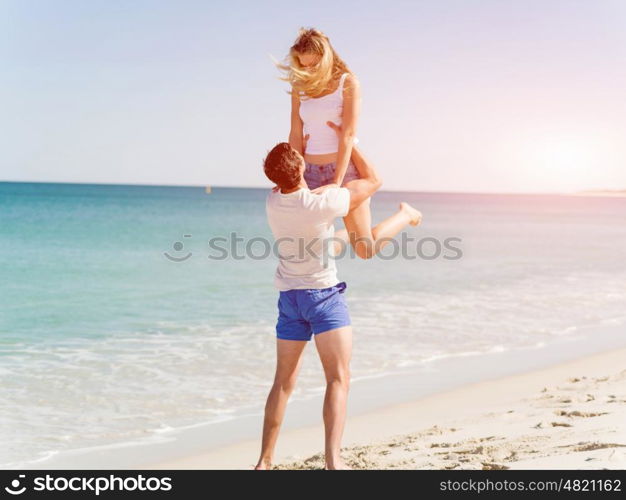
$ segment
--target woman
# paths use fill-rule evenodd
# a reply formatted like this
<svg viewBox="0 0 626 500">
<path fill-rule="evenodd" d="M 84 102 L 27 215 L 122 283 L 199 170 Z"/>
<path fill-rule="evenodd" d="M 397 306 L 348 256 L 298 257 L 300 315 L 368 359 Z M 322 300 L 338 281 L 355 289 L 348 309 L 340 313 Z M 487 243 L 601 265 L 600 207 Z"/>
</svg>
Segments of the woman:
<svg viewBox="0 0 626 500">
<path fill-rule="evenodd" d="M 359 82 L 333 48 L 328 38 L 319 30 L 301 28 L 297 38 L 289 52 L 287 65 L 277 65 L 288 74 L 282 79 L 291 83 L 291 128 L 288 143 L 305 157 L 306 167 L 304 177 L 310 190 L 318 193 L 332 186 L 340 186 L 361 176 L 351 159 L 352 145 L 358 141 L 355 135 L 360 105 L 360 93 Z M 398 212 L 375 227 L 371 227 L 370 198 L 352 210 L 343 219 L 347 231 L 338 231 L 335 236 L 350 241 L 358 257 L 371 258 L 408 224 L 415 225 L 421 223 L 421 213 L 407 203 L 401 203 Z M 337 136 L 329 121 L 341 126 L 341 134 Z M 309 138 L 304 151 L 304 136 Z"/>
</svg>

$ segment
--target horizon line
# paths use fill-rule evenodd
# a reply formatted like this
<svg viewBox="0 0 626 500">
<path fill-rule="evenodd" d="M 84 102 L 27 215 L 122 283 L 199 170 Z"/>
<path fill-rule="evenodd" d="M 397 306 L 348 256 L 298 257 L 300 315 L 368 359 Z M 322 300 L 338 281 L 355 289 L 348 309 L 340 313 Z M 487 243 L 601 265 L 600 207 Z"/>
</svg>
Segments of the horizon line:
<svg viewBox="0 0 626 500">
<path fill-rule="evenodd" d="M 626 195 L 626 189 L 591 188 L 587 189 L 574 191 L 537 191 L 533 192 L 525 191 L 510 192 L 500 191 L 454 191 L 432 190 L 420 190 L 382 189 L 377 192 L 404 193 L 443 194 L 473 194 L 496 195 L 559 195 L 563 196 L 605 193 L 608 194 L 622 194 Z M 123 186 L 146 187 L 177 187 L 196 188 L 239 189 L 271 189 L 271 186 L 246 186 L 224 185 L 196 184 L 156 184 L 134 183 L 96 182 L 70 181 L 39 181 L 17 180 L 0 180 L 0 184 L 6 183 L 21 184 L 58 184 L 81 185 L 104 186 Z"/>
</svg>

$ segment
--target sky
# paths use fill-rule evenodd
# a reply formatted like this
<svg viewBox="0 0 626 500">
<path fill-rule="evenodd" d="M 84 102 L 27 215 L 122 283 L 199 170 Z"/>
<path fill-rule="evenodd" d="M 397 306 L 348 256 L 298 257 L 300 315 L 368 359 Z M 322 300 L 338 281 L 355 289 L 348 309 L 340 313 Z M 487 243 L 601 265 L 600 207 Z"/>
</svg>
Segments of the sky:
<svg viewBox="0 0 626 500">
<path fill-rule="evenodd" d="M 290 96 L 271 58 L 284 59 L 301 26 L 321 28 L 361 83 L 362 102 L 357 131 L 361 152 L 375 163 L 388 190 L 467 192 L 570 192 L 587 189 L 626 189 L 626 0 L 534 0 L 322 1 L 310 2 L 107 0 L 0 0 L 0 181 L 71 182 L 269 187 L 262 171 L 263 156 L 277 143 L 289 139 Z"/>
</svg>

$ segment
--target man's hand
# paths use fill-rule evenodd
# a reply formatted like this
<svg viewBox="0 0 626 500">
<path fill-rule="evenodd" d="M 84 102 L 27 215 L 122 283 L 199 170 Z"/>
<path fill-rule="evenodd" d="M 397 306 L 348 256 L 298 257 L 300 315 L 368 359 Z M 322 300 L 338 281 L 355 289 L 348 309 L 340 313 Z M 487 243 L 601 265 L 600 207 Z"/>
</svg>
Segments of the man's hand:
<svg viewBox="0 0 626 500">
<path fill-rule="evenodd" d="M 312 190 L 311 192 L 317 194 L 321 194 L 326 190 L 330 188 L 336 187 L 340 187 L 339 185 L 335 183 L 330 183 L 332 184 L 328 184 L 324 185 Z M 337 133 L 338 137 L 341 135 L 341 131 L 342 131 L 341 127 L 335 124 L 335 123 L 331 121 L 327 121 L 326 124 L 333 129 Z"/>
<path fill-rule="evenodd" d="M 342 130 L 341 126 L 339 126 L 333 122 L 332 121 L 328 121 L 325 123 L 335 131 L 338 137 L 341 137 Z"/>
<path fill-rule="evenodd" d="M 340 187 L 336 184 L 327 184 L 311 190 L 312 193 L 317 194 L 321 194 L 326 190 L 333 187 Z M 304 138 L 303 143 L 303 147 L 305 148 L 309 138 L 309 134 L 307 134 Z M 331 124 L 332 123 L 333 127 L 338 127 L 332 122 L 328 121 L 327 124 Z"/>
</svg>

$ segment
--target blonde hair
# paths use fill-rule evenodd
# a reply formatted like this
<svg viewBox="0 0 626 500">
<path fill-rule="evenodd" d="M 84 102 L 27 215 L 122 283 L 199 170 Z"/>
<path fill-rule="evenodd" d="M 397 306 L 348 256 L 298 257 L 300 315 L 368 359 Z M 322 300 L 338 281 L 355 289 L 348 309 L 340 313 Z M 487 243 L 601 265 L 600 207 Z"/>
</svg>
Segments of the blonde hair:
<svg viewBox="0 0 626 500">
<path fill-rule="evenodd" d="M 288 94 L 304 92 L 309 97 L 317 97 L 331 91 L 330 83 L 339 79 L 344 72 L 351 72 L 347 65 L 334 50 L 327 36 L 321 31 L 314 28 L 303 28 L 299 29 L 298 35 L 285 60 L 285 64 L 276 63 L 278 68 L 287 73 L 281 80 L 290 82 L 292 89 Z M 319 63 L 311 70 L 301 65 L 297 55 L 312 54 L 321 56 Z"/>
</svg>

